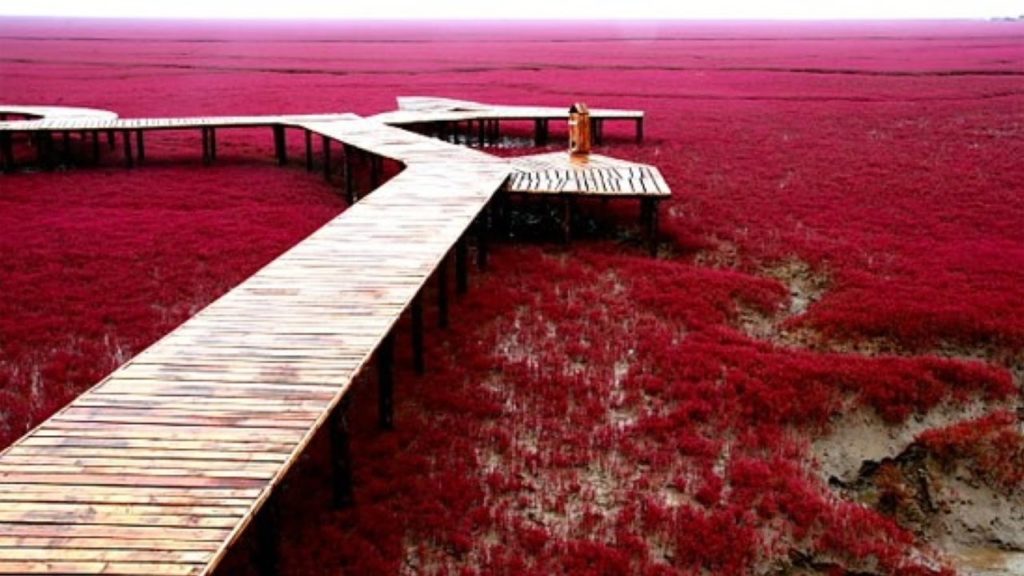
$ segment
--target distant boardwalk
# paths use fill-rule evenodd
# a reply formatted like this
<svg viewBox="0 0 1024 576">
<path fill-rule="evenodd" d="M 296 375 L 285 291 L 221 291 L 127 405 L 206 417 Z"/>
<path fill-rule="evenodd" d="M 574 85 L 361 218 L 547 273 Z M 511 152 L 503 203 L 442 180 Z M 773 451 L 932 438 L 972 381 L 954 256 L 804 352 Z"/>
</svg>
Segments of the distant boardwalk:
<svg viewBox="0 0 1024 576">
<path fill-rule="evenodd" d="M 399 162 L 405 169 L 366 197 L 143 352 L 0 454 L 0 573 L 188 575 L 211 573 L 250 522 L 273 522 L 273 491 L 317 432 L 326 427 L 334 449 L 335 504 L 346 504 L 350 489 L 343 398 L 360 370 L 373 360 L 378 367 L 380 425 L 392 426 L 394 326 L 406 309 L 412 313 L 414 360 L 422 371 L 423 287 L 436 277 L 441 321 L 446 321 L 450 254 L 454 253 L 456 290 L 466 290 L 467 232 L 477 232 L 479 265 L 486 263 L 487 210 L 492 197 L 507 186 L 515 165 L 484 153 L 351 115 L 126 120 L 86 113 L 30 122 L 0 124 L 7 161 L 13 161 L 11 133 L 83 131 L 98 142 L 100 133 L 113 129 L 139 156 L 142 130 L 202 129 L 204 160 L 215 159 L 215 136 L 207 131 L 234 126 L 269 126 L 274 132 L 279 160 L 286 160 L 283 132 L 288 127 L 306 132 L 308 157 L 313 135 L 323 139 L 325 162 L 329 162 L 329 142 L 343 143 L 347 159 L 358 151 L 372 156 L 376 180 L 382 157 Z M 261 566 L 273 568 L 273 541 L 266 541 Z M 30 116 L 44 113 L 38 109 L 5 109 Z"/>
</svg>

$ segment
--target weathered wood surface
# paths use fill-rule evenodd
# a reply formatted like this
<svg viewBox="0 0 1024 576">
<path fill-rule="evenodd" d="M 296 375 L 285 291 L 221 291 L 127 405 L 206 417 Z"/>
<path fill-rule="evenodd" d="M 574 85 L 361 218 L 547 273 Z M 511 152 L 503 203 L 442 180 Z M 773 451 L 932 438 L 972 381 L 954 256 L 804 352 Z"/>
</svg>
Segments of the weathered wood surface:
<svg viewBox="0 0 1024 576">
<path fill-rule="evenodd" d="M 508 177 L 507 163 L 478 152 L 350 116 L 332 120 L 278 119 L 349 145 L 403 162 L 404 171 L 146 350 L 0 454 L 0 574 L 209 574 L 253 517 L 346 392 L 354 378 L 441 261 Z M 225 125 L 223 119 L 205 119 L 212 124 Z"/>
<path fill-rule="evenodd" d="M 33 119 L 59 119 L 88 118 L 94 120 L 109 120 L 117 118 L 117 114 L 111 111 L 89 108 L 57 106 L 28 106 L 0 104 L 0 114 L 22 116 Z"/>
<path fill-rule="evenodd" d="M 512 162 L 347 114 L 293 116 L 126 119 L 85 112 L 22 122 L 0 122 L 0 130 L 68 130 L 119 131 L 256 126 L 293 127 L 405 165 L 402 172 L 130 361 L 0 454 L 0 574 L 207 574 L 215 568 L 319 429 L 323 428 L 350 385 L 430 278 L 497 191 L 511 181 L 511 191 L 585 193 L 665 195 L 669 191 L 657 169 L 593 155 L 587 168 L 569 164 L 566 153 L 518 159 Z M 582 173 L 569 188 L 549 173 L 568 170 Z M 45 115 L 44 109 L 29 107 L 17 113 Z M 442 322 L 447 319 L 447 300 L 440 300 Z M 444 111 L 412 110 L 417 114 L 449 114 Z"/>
<path fill-rule="evenodd" d="M 103 110 L 38 106 L 16 106 L 0 104 L 0 110 L 14 114 L 40 117 L 32 120 L 14 120 L 0 123 L 0 131 L 117 130 L 152 130 L 215 127 L 259 127 L 317 121 L 329 121 L 357 118 L 351 114 L 277 115 L 159 118 L 118 118 L 115 113 Z M 458 122 L 473 120 L 557 120 L 567 118 L 567 107 L 498 105 L 443 98 L 414 96 L 398 98 L 398 110 L 383 113 L 370 117 L 374 121 L 394 126 L 419 123 Z M 595 119 L 643 120 L 645 114 L 640 110 L 590 109 L 590 116 Z"/>
<path fill-rule="evenodd" d="M 508 191 L 518 193 L 554 194 L 643 197 L 668 197 L 672 193 L 657 167 L 599 155 L 573 156 L 565 151 L 510 159 L 513 170 L 507 186 Z"/>
<path fill-rule="evenodd" d="M 55 114 L 32 120 L 16 120 L 0 122 L 0 131 L 37 132 L 110 130 L 143 130 L 147 131 L 229 127 L 241 128 L 250 127 L 270 127 L 282 125 L 298 125 L 303 122 L 352 120 L 359 118 L 352 114 L 280 115 L 252 116 L 183 117 L 163 118 L 119 118 L 114 113 L 102 114 L 90 114 L 83 113 L 71 115 Z M 50 108 L 0 106 L 0 112 L 15 108 L 38 115 L 49 114 Z"/>
<path fill-rule="evenodd" d="M 372 119 L 392 125 L 398 125 L 444 121 L 452 122 L 489 119 L 510 120 L 533 120 L 538 119 L 559 120 L 566 119 L 568 107 L 532 106 L 498 105 L 435 97 L 410 96 L 397 98 L 398 110 L 375 115 Z M 601 109 L 590 109 L 591 117 L 597 119 L 643 119 L 644 112 L 637 110 Z"/>
</svg>

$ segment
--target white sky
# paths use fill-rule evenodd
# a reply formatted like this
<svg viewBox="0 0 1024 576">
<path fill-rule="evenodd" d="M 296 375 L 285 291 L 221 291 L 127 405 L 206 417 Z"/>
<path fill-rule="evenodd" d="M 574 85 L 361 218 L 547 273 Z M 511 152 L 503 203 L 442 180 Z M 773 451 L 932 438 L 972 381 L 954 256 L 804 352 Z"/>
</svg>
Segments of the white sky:
<svg viewBox="0 0 1024 576">
<path fill-rule="evenodd" d="M 0 0 L 0 15 L 88 17 L 296 19 L 572 19 L 920 19 L 982 18 L 1024 15 L 1024 0 L 660 0 L 498 0 L 470 2 L 466 0 L 155 0 Z"/>
</svg>

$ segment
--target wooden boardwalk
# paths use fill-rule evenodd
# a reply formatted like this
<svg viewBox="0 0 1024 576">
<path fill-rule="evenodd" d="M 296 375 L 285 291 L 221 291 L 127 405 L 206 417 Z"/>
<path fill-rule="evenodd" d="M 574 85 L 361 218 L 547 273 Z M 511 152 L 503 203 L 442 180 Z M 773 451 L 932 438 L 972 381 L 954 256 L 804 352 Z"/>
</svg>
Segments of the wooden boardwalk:
<svg viewBox="0 0 1024 576">
<path fill-rule="evenodd" d="M 134 358 L 0 454 L 0 574 L 101 574 L 190 575 L 211 573 L 243 531 L 272 503 L 272 493 L 316 433 L 324 428 L 335 447 L 346 443 L 342 400 L 357 374 L 374 359 L 378 368 L 380 425 L 390 426 L 395 323 L 407 309 L 412 315 L 414 356 L 422 369 L 423 288 L 430 278 L 437 277 L 441 320 L 446 319 L 448 264 L 453 251 L 458 289 L 465 290 L 467 229 L 483 223 L 489 202 L 507 183 L 514 164 L 477 151 L 349 115 L 125 120 L 114 117 L 58 117 L 27 123 L 0 124 L 0 135 L 18 131 L 120 131 L 130 146 L 130 131 L 203 128 L 205 159 L 216 148 L 206 130 L 234 126 L 268 126 L 273 128 L 279 159 L 284 160 L 284 128 L 305 130 L 308 159 L 313 135 L 346 146 L 346 159 L 357 151 L 402 163 L 402 172 Z M 345 501 L 347 461 L 334 458 L 335 500 Z"/>
<path fill-rule="evenodd" d="M 325 425 L 357 374 L 379 348 L 392 346 L 389 335 L 397 320 L 508 177 L 509 165 L 484 154 L 361 119 L 294 123 L 298 126 L 406 164 L 404 171 L 136 357 L 0 454 L 0 574 L 47 573 L 80 574 L 208 574 L 259 510 L 315 433 Z"/>
<path fill-rule="evenodd" d="M 375 115 L 372 119 L 395 126 L 430 126 L 435 133 L 452 134 L 461 131 L 469 138 L 475 138 L 480 146 L 487 142 L 496 142 L 500 132 L 500 122 L 505 121 L 533 121 L 535 144 L 539 146 L 548 144 L 550 121 L 565 121 L 568 108 L 558 107 L 500 105 L 444 98 L 412 96 L 398 98 L 398 110 Z M 636 110 L 590 109 L 592 132 L 596 142 L 600 144 L 603 139 L 603 126 L 606 121 L 624 121 L 634 124 L 636 142 L 642 141 L 644 133 L 644 112 Z"/>
</svg>

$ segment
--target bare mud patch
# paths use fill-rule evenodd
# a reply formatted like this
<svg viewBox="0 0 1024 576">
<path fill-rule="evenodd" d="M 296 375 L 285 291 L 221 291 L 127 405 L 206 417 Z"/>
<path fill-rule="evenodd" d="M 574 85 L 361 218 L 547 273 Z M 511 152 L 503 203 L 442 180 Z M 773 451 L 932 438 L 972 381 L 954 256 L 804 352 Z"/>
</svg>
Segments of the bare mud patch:
<svg viewBox="0 0 1024 576">
<path fill-rule="evenodd" d="M 833 433 L 811 444 L 823 479 L 844 498 L 864 504 L 892 518 L 947 555 L 958 570 L 964 573 L 991 576 L 1019 575 L 1024 564 L 1024 492 L 999 488 L 979 477 L 961 462 L 954 469 L 942 463 L 915 439 L 921 432 L 984 416 L 995 408 L 989 404 L 974 402 L 965 406 L 943 406 L 898 426 L 887 425 L 876 415 L 866 410 L 852 411 L 833 424 Z"/>
<path fill-rule="evenodd" d="M 794 258 L 790 258 L 760 270 L 762 275 L 776 279 L 786 287 L 790 298 L 785 306 L 773 314 L 767 314 L 742 305 L 739 311 L 739 327 L 746 335 L 757 340 L 768 341 L 783 347 L 798 347 L 812 349 L 820 348 L 819 339 L 814 331 L 803 328 L 794 328 L 787 326 L 789 320 L 805 314 L 809 308 L 822 299 L 830 284 L 830 277 L 826 271 L 813 269 L 807 262 Z"/>
</svg>

